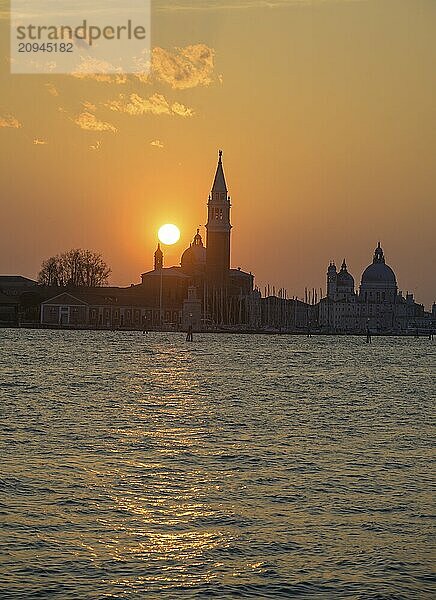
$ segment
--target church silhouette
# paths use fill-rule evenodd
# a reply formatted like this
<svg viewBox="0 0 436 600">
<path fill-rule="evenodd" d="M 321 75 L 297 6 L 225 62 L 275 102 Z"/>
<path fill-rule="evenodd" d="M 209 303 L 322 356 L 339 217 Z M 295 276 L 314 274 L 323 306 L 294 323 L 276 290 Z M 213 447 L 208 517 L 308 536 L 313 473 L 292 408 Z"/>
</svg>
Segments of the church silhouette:
<svg viewBox="0 0 436 600">
<path fill-rule="evenodd" d="M 223 167 L 223 154 L 220 149 L 216 170 L 207 204 L 206 244 L 197 228 L 190 245 L 182 254 L 178 265 L 166 266 L 164 254 L 159 244 L 155 250 L 153 270 L 141 274 L 141 282 L 128 287 L 70 288 L 43 287 L 30 280 L 25 280 L 25 292 L 20 278 L 0 278 L 0 312 L 6 315 L 9 323 L 27 322 L 46 327 L 69 327 L 74 328 L 195 330 L 268 331 L 336 333 L 404 333 L 420 331 L 432 331 L 436 325 L 436 304 L 429 314 L 422 305 L 415 302 L 412 294 L 403 295 L 398 289 L 395 273 L 387 263 L 380 243 L 376 246 L 372 263 L 363 271 L 359 293 L 355 291 L 355 283 L 344 259 L 340 271 L 332 261 L 327 269 L 327 293 L 325 297 L 316 290 L 306 294 L 305 301 L 288 297 L 286 290 L 267 287 L 263 296 L 255 286 L 253 274 L 231 266 L 231 203 Z M 27 298 L 18 301 L 20 293 Z"/>
</svg>

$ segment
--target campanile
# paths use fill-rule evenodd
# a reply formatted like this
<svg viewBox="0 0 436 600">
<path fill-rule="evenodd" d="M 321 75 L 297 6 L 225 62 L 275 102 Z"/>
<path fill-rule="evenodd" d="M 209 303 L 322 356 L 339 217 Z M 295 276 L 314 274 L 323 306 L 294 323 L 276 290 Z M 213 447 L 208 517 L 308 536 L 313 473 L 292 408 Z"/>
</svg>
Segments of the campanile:
<svg viewBox="0 0 436 600">
<path fill-rule="evenodd" d="M 206 265 L 209 281 L 219 287 L 225 285 L 230 268 L 230 237 L 231 233 L 230 214 L 230 208 L 231 206 L 225 179 L 222 162 L 222 152 L 220 149 L 218 164 L 211 192 L 208 201 L 208 220 L 206 226 L 207 232 Z"/>
</svg>

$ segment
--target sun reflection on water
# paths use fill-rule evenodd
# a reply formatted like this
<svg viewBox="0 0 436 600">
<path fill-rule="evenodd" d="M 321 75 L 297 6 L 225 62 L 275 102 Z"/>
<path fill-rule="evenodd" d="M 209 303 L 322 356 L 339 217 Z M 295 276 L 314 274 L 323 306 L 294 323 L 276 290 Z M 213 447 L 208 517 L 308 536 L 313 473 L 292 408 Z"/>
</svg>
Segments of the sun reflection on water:
<svg viewBox="0 0 436 600">
<path fill-rule="evenodd" d="M 300 593 L 313 597 L 416 597 L 431 590 L 431 527 L 432 497 L 428 490 L 433 471 L 432 426 L 432 345 L 418 359 L 417 340 L 380 339 L 369 351 L 358 338 L 283 338 L 264 336 L 198 336 L 196 345 L 187 348 L 182 337 L 159 334 L 23 331 L 4 333 L 4 349 L 14 360 L 0 363 L 3 422 L 3 458 L 0 548 L 15 597 L 38 595 L 48 590 L 68 599 L 168 597 L 291 597 Z M 394 369 L 377 370 L 382 360 Z M 409 372 L 395 366 L 409 364 Z"/>
</svg>

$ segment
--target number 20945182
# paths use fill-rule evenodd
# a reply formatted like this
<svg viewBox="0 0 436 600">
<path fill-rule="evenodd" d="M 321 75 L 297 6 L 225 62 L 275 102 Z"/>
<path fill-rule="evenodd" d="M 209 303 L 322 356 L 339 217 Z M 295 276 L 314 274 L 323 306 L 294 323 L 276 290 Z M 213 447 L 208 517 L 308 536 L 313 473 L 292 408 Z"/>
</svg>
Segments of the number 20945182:
<svg viewBox="0 0 436 600">
<path fill-rule="evenodd" d="M 70 53 L 74 51 L 72 42 L 58 42 L 54 43 L 50 42 L 45 43 L 28 43 L 22 42 L 18 44 L 18 52 L 23 53 L 40 53 L 38 52 L 46 53 Z"/>
</svg>

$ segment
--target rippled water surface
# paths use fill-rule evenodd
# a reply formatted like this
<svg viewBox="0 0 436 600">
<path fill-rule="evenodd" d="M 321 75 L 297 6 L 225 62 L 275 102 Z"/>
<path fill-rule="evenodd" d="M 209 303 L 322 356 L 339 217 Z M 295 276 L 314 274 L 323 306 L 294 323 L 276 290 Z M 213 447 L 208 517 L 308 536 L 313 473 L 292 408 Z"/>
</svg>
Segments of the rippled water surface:
<svg viewBox="0 0 436 600">
<path fill-rule="evenodd" d="M 0 597 L 81 599 L 198 598 L 435 598 L 432 489 L 434 466 L 433 438 L 436 344 L 425 338 L 375 338 L 371 347 L 358 337 L 325 337 L 196 335 L 194 344 L 186 343 L 182 334 L 0 330 L 1 468 L 0 491 Z"/>
</svg>

